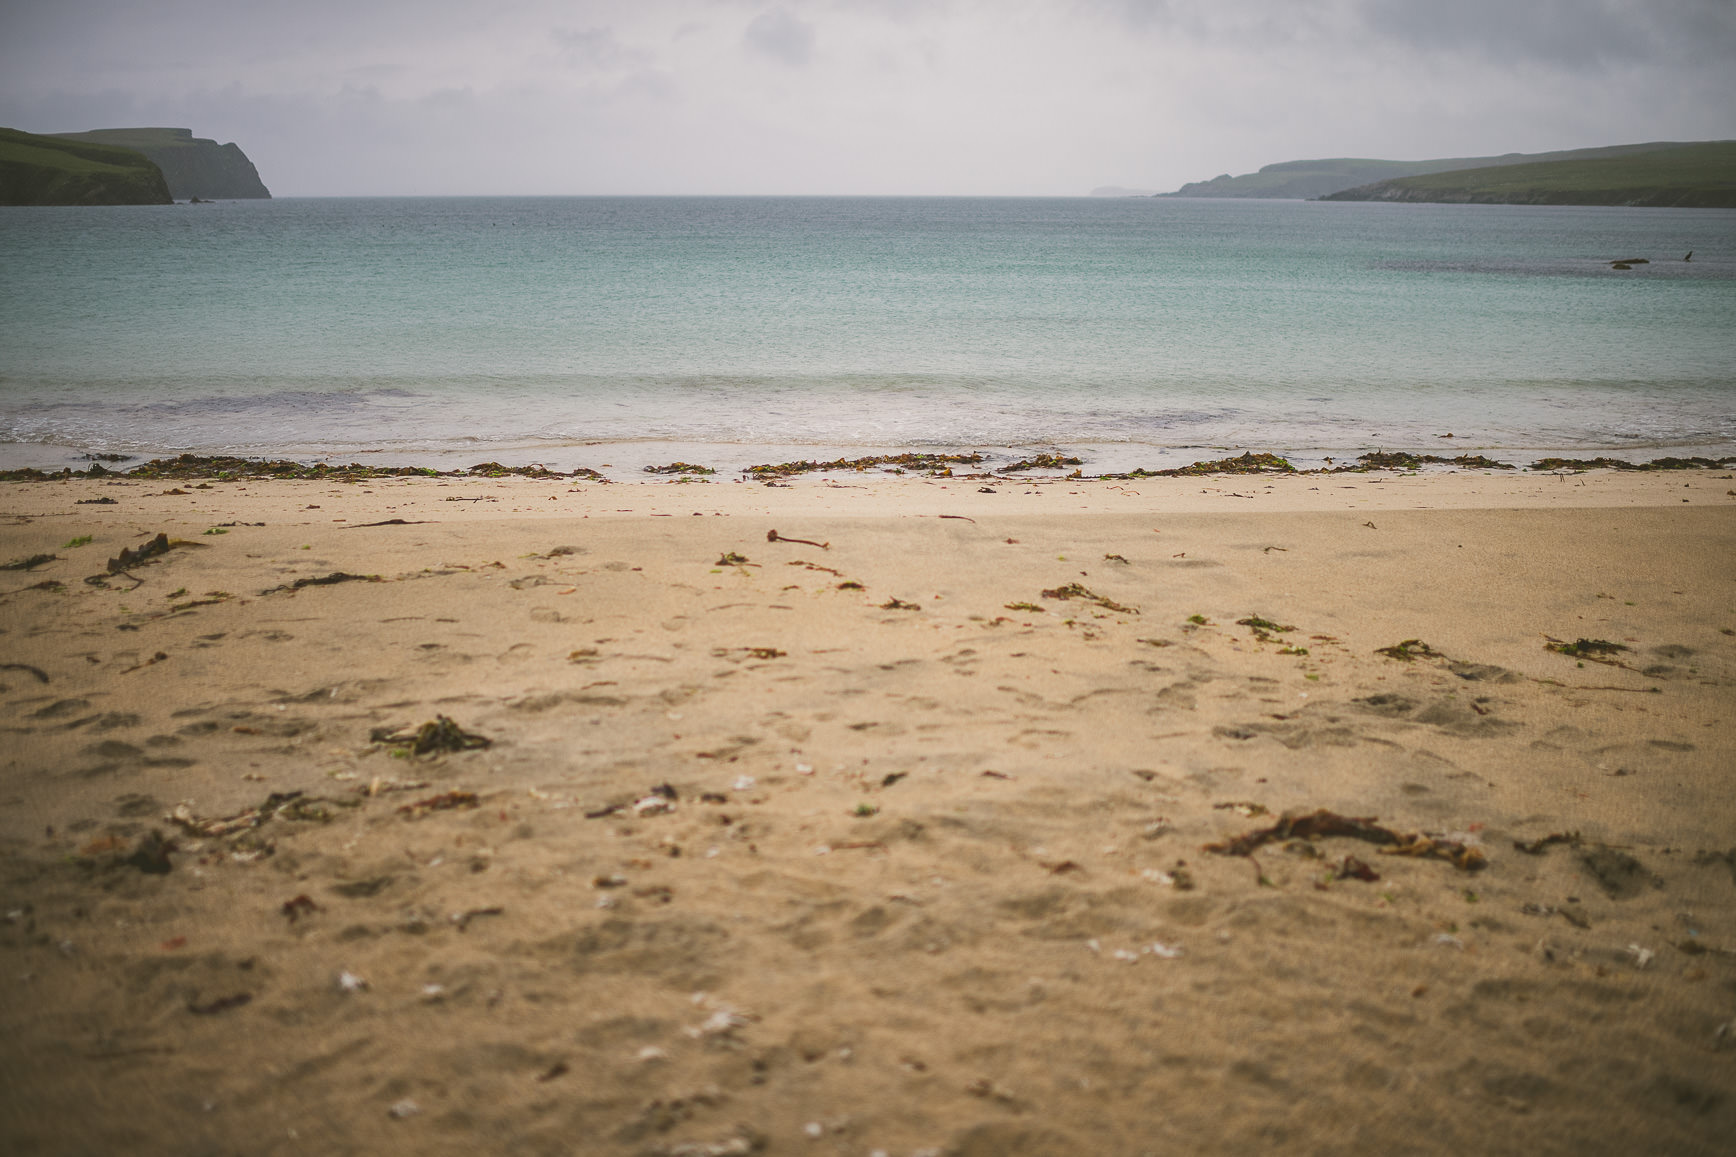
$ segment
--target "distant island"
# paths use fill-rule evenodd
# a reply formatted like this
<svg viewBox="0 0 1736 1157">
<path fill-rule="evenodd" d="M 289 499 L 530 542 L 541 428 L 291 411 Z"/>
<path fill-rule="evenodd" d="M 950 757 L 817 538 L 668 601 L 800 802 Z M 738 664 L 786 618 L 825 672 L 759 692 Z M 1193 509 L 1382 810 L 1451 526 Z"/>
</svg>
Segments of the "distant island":
<svg viewBox="0 0 1736 1157">
<path fill-rule="evenodd" d="M 172 197 L 178 200 L 269 199 L 271 195 L 251 162 L 236 143 L 219 144 L 213 139 L 195 138 L 189 128 L 118 128 L 52 135 L 68 140 L 132 149 L 144 155 L 161 169 Z"/>
<path fill-rule="evenodd" d="M 1532 154 L 1511 153 L 1498 156 L 1405 161 L 1347 158 L 1290 161 L 1266 166 L 1254 173 L 1190 183 L 1164 196 L 1294 199 L 1728 207 L 1736 205 L 1736 142 L 1655 142 Z"/>
<path fill-rule="evenodd" d="M 0 205 L 106 205 L 169 204 L 176 200 L 263 199 L 271 197 L 253 165 L 238 146 L 195 137 L 189 128 L 134 128 L 58 134 L 35 134 L 0 128 Z"/>
<path fill-rule="evenodd" d="M 170 189 L 160 168 L 137 150 L 76 141 L 0 128 L 0 205 L 121 205 L 173 203 Z"/>
</svg>

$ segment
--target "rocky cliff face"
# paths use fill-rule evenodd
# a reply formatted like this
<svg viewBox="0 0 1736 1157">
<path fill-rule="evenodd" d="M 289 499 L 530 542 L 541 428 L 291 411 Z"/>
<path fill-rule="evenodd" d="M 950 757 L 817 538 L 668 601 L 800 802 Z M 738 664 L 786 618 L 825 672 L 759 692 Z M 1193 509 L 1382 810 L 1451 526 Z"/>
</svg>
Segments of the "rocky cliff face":
<svg viewBox="0 0 1736 1157">
<path fill-rule="evenodd" d="M 172 203 L 169 188 L 160 169 L 141 153 L 127 149 L 0 128 L 0 205 L 119 205 Z"/>
<path fill-rule="evenodd" d="M 123 147 L 142 153 L 160 168 L 174 199 L 270 199 L 270 194 L 253 164 L 235 143 L 219 144 L 214 140 L 194 137 L 188 128 L 121 128 L 57 135 L 68 140 Z"/>
</svg>

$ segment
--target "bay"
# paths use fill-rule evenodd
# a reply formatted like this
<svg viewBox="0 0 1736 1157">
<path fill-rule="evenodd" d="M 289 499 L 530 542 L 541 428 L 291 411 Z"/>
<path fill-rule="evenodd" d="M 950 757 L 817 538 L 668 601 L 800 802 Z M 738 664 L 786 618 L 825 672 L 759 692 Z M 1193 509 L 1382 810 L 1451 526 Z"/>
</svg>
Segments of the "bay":
<svg viewBox="0 0 1736 1157">
<path fill-rule="evenodd" d="M 95 452 L 150 456 L 183 451 L 372 461 L 537 460 L 570 467 L 703 453 L 718 464 L 908 448 L 1090 448 L 1093 467 L 1167 466 L 1234 449 L 1274 450 L 1307 461 L 1377 448 L 1490 453 L 1731 453 L 1736 447 L 1736 214 L 1729 211 L 1136 199 L 863 198 L 386 198 L 0 211 L 0 463 L 55 464 Z M 1647 257 L 1630 271 L 1610 267 L 1620 257 Z"/>
</svg>

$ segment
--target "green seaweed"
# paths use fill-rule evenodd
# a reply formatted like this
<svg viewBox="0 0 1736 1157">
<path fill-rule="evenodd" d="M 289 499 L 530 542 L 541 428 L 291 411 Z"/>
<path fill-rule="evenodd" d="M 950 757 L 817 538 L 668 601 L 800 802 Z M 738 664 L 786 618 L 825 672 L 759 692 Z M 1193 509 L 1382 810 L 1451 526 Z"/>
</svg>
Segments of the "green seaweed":
<svg viewBox="0 0 1736 1157">
<path fill-rule="evenodd" d="M 1248 626 L 1256 637 L 1263 641 L 1269 641 L 1270 633 L 1282 633 L 1291 632 L 1297 629 L 1292 625 L 1285 625 L 1254 615 L 1237 621 L 1237 625 Z"/>
<path fill-rule="evenodd" d="M 1375 653 L 1387 656 L 1393 659 L 1409 662 L 1419 658 L 1444 658 L 1446 657 L 1419 639 L 1408 639 L 1389 647 L 1376 649 Z"/>
</svg>

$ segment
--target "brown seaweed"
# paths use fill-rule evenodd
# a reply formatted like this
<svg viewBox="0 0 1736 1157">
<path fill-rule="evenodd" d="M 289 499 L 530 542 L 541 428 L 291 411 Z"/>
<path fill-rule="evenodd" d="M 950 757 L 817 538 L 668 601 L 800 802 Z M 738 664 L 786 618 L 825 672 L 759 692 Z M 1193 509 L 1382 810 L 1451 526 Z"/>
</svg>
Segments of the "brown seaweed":
<svg viewBox="0 0 1736 1157">
<path fill-rule="evenodd" d="M 1235 838 L 1204 846 L 1205 850 L 1228 855 L 1247 856 L 1267 843 L 1292 839 L 1353 838 L 1380 845 L 1381 854 L 1444 859 L 1462 870 L 1473 871 L 1486 867 L 1486 858 L 1479 848 L 1421 833 L 1402 833 L 1377 824 L 1374 817 L 1347 817 L 1322 808 L 1307 814 L 1287 814 L 1271 827 L 1254 830 Z"/>
<path fill-rule="evenodd" d="M 452 790 L 398 807 L 396 811 L 414 818 L 435 811 L 473 808 L 478 806 L 478 796 L 472 792 L 460 790 Z"/>
<path fill-rule="evenodd" d="M 418 756 L 487 748 L 491 746 L 493 741 L 483 736 L 467 732 L 447 716 L 437 715 L 434 721 L 426 722 L 413 731 L 394 731 L 388 728 L 376 728 L 370 734 L 370 740 L 375 743 L 405 748 L 413 755 Z"/>
<path fill-rule="evenodd" d="M 840 459 L 824 462 L 810 460 L 749 466 L 741 472 L 759 478 L 789 477 L 812 472 L 849 470 L 860 472 L 876 467 L 891 467 L 897 470 L 923 470 L 936 471 L 949 470 L 952 464 L 975 465 L 985 460 L 981 453 L 957 454 L 906 453 L 895 455 L 878 455 L 852 459 Z"/>
<path fill-rule="evenodd" d="M 829 542 L 817 542 L 810 540 L 780 536 L 776 529 L 767 531 L 767 542 L 782 542 L 809 545 L 821 549 L 829 549 Z"/>
<path fill-rule="evenodd" d="M 159 533 L 139 548 L 123 548 L 118 556 L 108 561 L 107 566 L 108 573 L 113 574 L 121 573 L 136 566 L 153 561 L 165 554 L 177 544 L 170 541 L 166 533 Z"/>
<path fill-rule="evenodd" d="M 647 465 L 643 468 L 643 472 L 664 475 L 711 475 L 717 473 L 713 468 L 678 461 L 662 466 Z"/>
<path fill-rule="evenodd" d="M 28 571 L 52 561 L 58 560 L 59 556 L 54 554 L 40 553 L 0 565 L 0 570 L 7 571 Z"/>
<path fill-rule="evenodd" d="M 1531 842 L 1514 840 L 1513 845 L 1516 850 L 1529 855 L 1541 855 L 1548 847 L 1559 844 L 1576 847 L 1581 843 L 1581 834 L 1577 831 L 1553 833 Z"/>
<path fill-rule="evenodd" d="M 1642 464 L 1604 456 L 1591 459 L 1573 459 L 1554 457 L 1541 459 L 1531 464 L 1528 469 L 1538 471 L 1609 469 L 1621 471 L 1645 471 L 1725 468 L 1736 463 L 1736 457 L 1709 458 L 1705 457 L 1661 457 Z"/>
<path fill-rule="evenodd" d="M 1113 612 L 1136 615 L 1140 613 L 1137 608 L 1126 606 L 1093 592 L 1079 583 L 1071 583 L 1058 588 L 1040 591 L 1041 598 L 1064 601 L 1076 599 L 1095 604 Z"/>
<path fill-rule="evenodd" d="M 309 587 L 335 585 L 342 583 L 355 581 L 368 582 L 379 582 L 384 581 L 379 575 L 362 575 L 345 572 L 333 572 L 323 576 L 300 578 L 291 583 L 261 591 L 262 596 L 285 591 L 293 593 Z"/>
<path fill-rule="evenodd" d="M 1034 469 L 1059 469 L 1069 466 L 1081 466 L 1082 460 L 1075 457 L 1043 453 L 1029 459 L 1024 459 L 1000 468 L 996 471 L 1003 474 L 1019 472 Z"/>
</svg>

